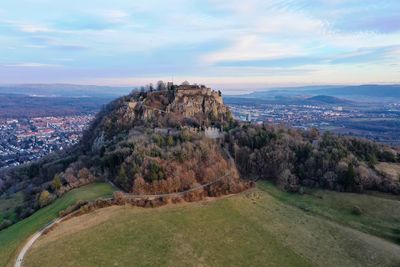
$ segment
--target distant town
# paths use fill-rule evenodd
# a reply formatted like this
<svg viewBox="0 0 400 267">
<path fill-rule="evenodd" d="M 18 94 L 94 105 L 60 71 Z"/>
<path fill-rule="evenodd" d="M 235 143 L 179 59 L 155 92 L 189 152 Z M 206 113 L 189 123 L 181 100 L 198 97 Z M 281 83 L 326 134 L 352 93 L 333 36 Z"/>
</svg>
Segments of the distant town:
<svg viewBox="0 0 400 267">
<path fill-rule="evenodd" d="M 287 104 L 265 103 L 249 104 L 247 100 L 246 103 L 228 103 L 229 106 L 235 118 L 242 121 L 260 124 L 264 122 L 289 125 L 296 128 L 305 129 L 315 127 L 322 131 L 329 131 L 340 134 L 365 138 L 387 144 L 396 146 L 400 145 L 400 136 L 397 134 L 400 127 L 400 103 L 367 104 L 367 103 L 342 106 L 338 105 L 324 104 L 308 105 L 310 104 Z"/>
<path fill-rule="evenodd" d="M 20 119 L 0 119 L 0 168 L 11 166 L 17 166 L 24 163 L 38 159 L 54 151 L 62 150 L 70 146 L 78 143 L 83 131 L 94 117 L 94 115 L 78 115 L 74 116 L 46 117 L 40 117 Z"/>
</svg>

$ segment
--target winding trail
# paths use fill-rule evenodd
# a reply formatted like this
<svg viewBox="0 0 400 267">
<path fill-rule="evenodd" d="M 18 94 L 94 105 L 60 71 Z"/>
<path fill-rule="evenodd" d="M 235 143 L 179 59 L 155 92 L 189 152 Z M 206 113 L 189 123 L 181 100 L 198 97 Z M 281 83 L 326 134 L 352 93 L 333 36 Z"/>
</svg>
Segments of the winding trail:
<svg viewBox="0 0 400 267">
<path fill-rule="evenodd" d="M 21 267 L 25 256 L 37 239 L 41 237 L 46 230 L 48 230 L 57 224 L 68 218 L 72 216 L 80 210 L 74 212 L 67 215 L 63 217 L 58 218 L 52 221 L 48 224 L 42 229 L 30 237 L 21 250 L 18 255 L 15 262 L 14 267 Z M 125 197 L 134 199 L 143 198 L 149 199 L 150 198 L 154 198 L 172 196 L 180 196 L 197 190 L 211 185 L 217 182 L 231 174 L 231 172 L 228 172 L 223 175 L 219 177 L 208 183 L 204 184 L 198 186 L 184 191 L 173 193 L 160 194 L 152 195 L 137 195 L 125 193 Z M 111 184 L 115 186 L 112 182 Z"/>
<path fill-rule="evenodd" d="M 37 232 L 32 236 L 30 237 L 21 250 L 18 255 L 15 262 L 14 267 L 21 267 L 25 256 L 28 251 L 32 246 L 34 243 L 44 232 L 52 227 L 58 223 L 59 223 L 65 219 L 67 217 L 62 217 L 64 218 L 58 218 L 55 220 L 54 220 L 51 222 L 41 230 Z"/>
</svg>

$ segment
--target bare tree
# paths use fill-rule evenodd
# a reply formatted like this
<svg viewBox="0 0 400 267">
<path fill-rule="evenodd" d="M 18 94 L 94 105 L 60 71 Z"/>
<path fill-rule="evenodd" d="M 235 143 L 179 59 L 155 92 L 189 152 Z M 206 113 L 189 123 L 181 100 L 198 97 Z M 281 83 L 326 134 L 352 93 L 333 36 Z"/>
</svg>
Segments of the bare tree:
<svg viewBox="0 0 400 267">
<path fill-rule="evenodd" d="M 165 91 L 167 88 L 166 84 L 161 80 L 157 82 L 156 89 L 158 91 Z"/>
</svg>

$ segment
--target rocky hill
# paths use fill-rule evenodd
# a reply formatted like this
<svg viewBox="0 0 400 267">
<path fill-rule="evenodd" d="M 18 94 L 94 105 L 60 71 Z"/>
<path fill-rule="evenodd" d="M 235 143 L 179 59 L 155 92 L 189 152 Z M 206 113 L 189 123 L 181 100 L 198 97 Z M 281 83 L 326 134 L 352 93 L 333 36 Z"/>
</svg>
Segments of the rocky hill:
<svg viewBox="0 0 400 267">
<path fill-rule="evenodd" d="M 211 127 L 215 127 L 220 129 L 232 122 L 232 115 L 226 106 L 224 106 L 221 94 L 203 86 L 187 86 L 175 86 L 169 90 L 150 92 L 136 92 L 116 100 L 110 104 L 102 111 L 93 125 L 84 138 L 87 145 L 95 149 L 99 148 L 102 142 L 113 139 L 117 135 L 128 131 L 137 126 L 145 126 L 151 128 L 167 128 L 171 129 L 194 128 L 201 130 Z M 92 142 L 87 143 L 86 140 L 94 139 Z"/>
<path fill-rule="evenodd" d="M 281 126 L 241 124 L 233 120 L 230 111 L 224 104 L 220 93 L 204 86 L 183 85 L 177 86 L 170 85 L 157 91 L 150 90 L 131 93 L 108 104 L 98 115 L 83 137 L 79 145 L 67 151 L 49 156 L 31 164 L 0 173 L 0 196 L 24 196 L 10 213 L 16 221 L 27 216 L 72 189 L 96 181 L 110 181 L 128 194 L 153 195 L 189 192 L 180 197 L 191 202 L 209 196 L 217 196 L 243 191 L 252 184 L 242 179 L 265 179 L 276 183 L 282 190 L 302 193 L 305 187 L 316 187 L 340 191 L 364 192 L 368 189 L 400 194 L 400 182 L 397 176 L 391 177 L 377 167 L 383 161 L 396 167 L 400 162 L 400 150 L 362 140 L 337 136 L 327 133 L 321 134 L 315 129 L 302 131 Z"/>
<path fill-rule="evenodd" d="M 228 173 L 227 179 L 207 188 L 206 191 L 200 193 L 201 197 L 241 191 L 245 186 L 240 181 L 234 165 L 228 161 L 227 155 L 220 147 L 218 131 L 233 122 L 230 112 L 224 105 L 220 93 L 213 91 L 209 88 L 197 86 L 175 86 L 167 90 L 152 92 L 137 92 L 117 100 L 112 103 L 100 114 L 82 140 L 82 146 L 83 154 L 92 159 L 89 168 L 92 174 L 112 181 L 127 192 L 143 193 L 148 194 L 180 192 L 205 183 L 209 183 Z"/>
</svg>

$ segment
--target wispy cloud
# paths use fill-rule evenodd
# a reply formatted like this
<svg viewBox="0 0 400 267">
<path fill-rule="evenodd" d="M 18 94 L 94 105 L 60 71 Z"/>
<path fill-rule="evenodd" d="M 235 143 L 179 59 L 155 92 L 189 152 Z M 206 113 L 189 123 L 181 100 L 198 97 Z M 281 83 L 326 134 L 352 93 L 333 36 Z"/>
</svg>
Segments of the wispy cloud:
<svg viewBox="0 0 400 267">
<path fill-rule="evenodd" d="M 8 67 L 16 67 L 31 68 L 35 68 L 52 67 L 59 67 L 62 65 L 50 64 L 45 63 L 29 62 L 22 62 L 24 63 L 7 64 L 3 66 Z"/>
<path fill-rule="evenodd" d="M 104 12 L 100 12 L 100 13 L 105 19 L 111 23 L 121 23 L 128 22 L 130 16 L 126 11 L 122 10 L 108 10 Z"/>
<path fill-rule="evenodd" d="M 180 0 L 160 1 L 156 0 L 138 1 L 119 0 L 109 1 L 60 1 L 41 0 L 37 1 L 24 1 L 24 10 L 19 1 L 3 1 L 0 13 L 0 42 L 8 51 L 1 54 L 0 61 L 9 63 L 1 66 L 0 82 L 24 79 L 28 82 L 42 78 L 43 82 L 56 80 L 73 82 L 85 79 L 114 82 L 130 80 L 133 72 L 138 82 L 140 77 L 164 77 L 179 76 L 184 79 L 197 78 L 214 83 L 221 78 L 225 85 L 264 83 L 306 83 L 327 81 L 346 82 L 364 82 L 400 80 L 396 63 L 400 61 L 400 2 L 396 0 L 377 1 L 373 0 L 246 0 L 215 0 L 193 1 Z M 55 60 L 72 57 L 72 61 Z M 55 68 L 60 61 L 63 67 Z"/>
</svg>

